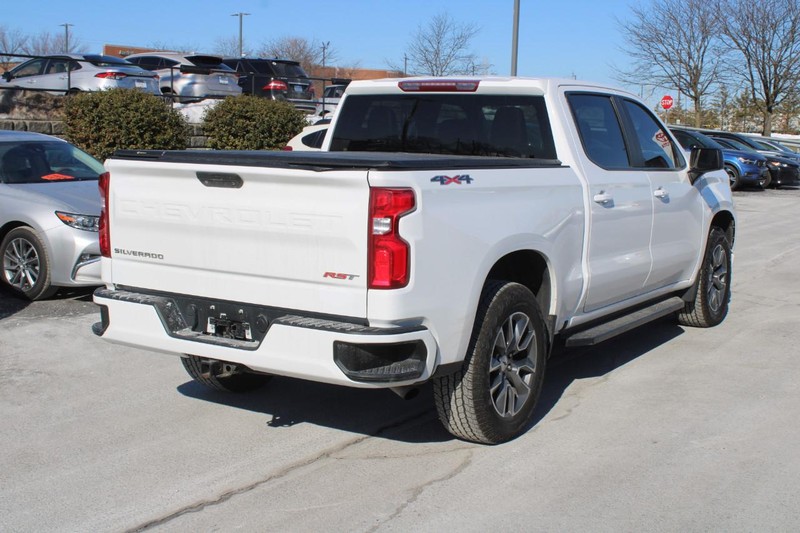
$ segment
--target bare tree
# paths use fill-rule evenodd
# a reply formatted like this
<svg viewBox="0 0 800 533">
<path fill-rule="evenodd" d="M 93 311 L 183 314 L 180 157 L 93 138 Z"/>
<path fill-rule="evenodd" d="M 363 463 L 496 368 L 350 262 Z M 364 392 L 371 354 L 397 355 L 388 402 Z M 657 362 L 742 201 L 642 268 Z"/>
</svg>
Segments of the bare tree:
<svg viewBox="0 0 800 533">
<path fill-rule="evenodd" d="M 239 57 L 239 40 L 238 36 L 231 36 L 229 37 L 220 37 L 215 40 L 213 51 L 216 54 L 226 57 Z M 248 46 L 246 41 L 243 42 L 243 53 L 246 57 L 252 55 L 253 51 Z"/>
<path fill-rule="evenodd" d="M 328 65 L 337 60 L 337 52 L 326 43 L 324 53 L 323 50 L 323 44 L 315 39 L 310 41 L 301 37 L 283 37 L 264 42 L 258 54 L 263 57 L 287 59 L 298 61 L 306 72 L 311 72 L 317 67 L 323 64 L 323 56 L 324 54 L 325 64 Z"/>
<path fill-rule="evenodd" d="M 0 51 L 9 54 L 22 54 L 28 38 L 17 29 L 11 30 L 0 24 Z M 9 69 L 12 64 L 18 62 L 20 58 L 15 58 L 11 56 L 0 56 L 0 68 L 4 71 Z"/>
<path fill-rule="evenodd" d="M 464 74 L 470 75 L 482 70 L 488 70 L 492 65 L 485 66 L 479 63 L 475 54 L 469 50 L 472 39 L 478 33 L 479 28 L 472 24 L 461 24 L 456 22 L 446 13 L 439 13 L 427 25 L 418 27 L 411 42 L 407 45 L 406 56 L 408 64 L 408 69 L 405 64 L 401 67 L 390 65 L 392 69 L 410 72 L 421 75 L 442 76 Z"/>
<path fill-rule="evenodd" d="M 744 65 L 744 75 L 747 79 L 751 99 L 763 114 L 763 135 L 768 136 L 772 134 L 772 120 L 777 107 L 793 91 L 800 80 L 800 0 L 718 0 L 718 10 L 728 22 L 723 28 L 724 38 L 731 47 L 741 53 Z"/>
<path fill-rule="evenodd" d="M 694 120 L 696 126 L 700 126 L 704 98 L 712 93 L 724 73 L 725 48 L 719 38 L 721 18 L 710 0 L 653 0 L 648 4 L 631 6 L 631 20 L 617 22 L 627 45 L 624 50 L 634 60 L 632 69 L 626 72 L 618 71 L 617 76 L 622 82 L 639 85 L 644 78 L 651 84 L 667 87 L 675 87 L 692 101 L 695 113 Z"/>
<path fill-rule="evenodd" d="M 23 48 L 26 53 L 32 55 L 44 55 L 64 53 L 83 53 L 87 51 L 87 46 L 74 37 L 70 36 L 69 49 L 65 51 L 65 35 L 61 34 L 54 34 L 45 31 L 28 38 Z"/>
</svg>

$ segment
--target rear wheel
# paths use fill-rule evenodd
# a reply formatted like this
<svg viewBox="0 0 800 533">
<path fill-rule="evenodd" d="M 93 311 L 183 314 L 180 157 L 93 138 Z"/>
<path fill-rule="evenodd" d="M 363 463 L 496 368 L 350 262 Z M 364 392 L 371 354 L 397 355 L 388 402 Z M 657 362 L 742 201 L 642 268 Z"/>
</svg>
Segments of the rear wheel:
<svg viewBox="0 0 800 533">
<path fill-rule="evenodd" d="M 2 281 L 15 292 L 30 300 L 39 300 L 51 296 L 57 291 L 57 287 L 50 286 L 50 261 L 44 246 L 34 230 L 28 227 L 18 227 L 9 232 L 0 245 L 0 253 L 2 253 Z"/>
<path fill-rule="evenodd" d="M 692 302 L 687 302 L 683 311 L 678 314 L 679 323 L 686 326 L 701 327 L 710 327 L 715 326 L 722 322 L 727 314 L 729 306 L 731 286 L 731 245 L 725 232 L 720 227 L 713 227 L 710 232 L 702 265 L 698 277 L 695 297 Z"/>
<path fill-rule="evenodd" d="M 237 393 L 248 392 L 259 388 L 265 385 L 271 377 L 270 375 L 253 373 L 236 364 L 202 358 L 190 355 L 180 357 L 184 368 L 193 379 L 207 387 L 220 391 Z"/>
<path fill-rule="evenodd" d="M 542 387 L 546 358 L 545 325 L 535 298 L 530 290 L 516 282 L 489 282 L 483 293 L 466 359 L 459 371 L 440 378 L 433 383 L 436 405 L 441 422 L 453 435 L 466 440 L 489 444 L 501 443 L 517 436 L 531 420 Z"/>
</svg>

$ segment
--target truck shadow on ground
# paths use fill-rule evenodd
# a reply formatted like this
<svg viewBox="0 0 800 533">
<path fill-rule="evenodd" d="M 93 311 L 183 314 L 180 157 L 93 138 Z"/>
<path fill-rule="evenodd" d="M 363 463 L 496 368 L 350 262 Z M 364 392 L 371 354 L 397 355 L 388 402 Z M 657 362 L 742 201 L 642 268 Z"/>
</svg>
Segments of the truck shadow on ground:
<svg viewBox="0 0 800 533">
<path fill-rule="evenodd" d="M 75 307 L 71 302 L 80 302 L 91 303 L 94 287 L 60 288 L 56 294 L 46 299 L 33 302 L 16 294 L 6 287 L 0 285 L 0 320 L 19 314 L 38 317 L 55 316 L 62 316 L 84 312 L 86 306 Z"/>
<path fill-rule="evenodd" d="M 298 424 L 305 423 L 386 439 L 414 443 L 446 442 L 455 439 L 441 425 L 437 417 L 431 384 L 423 385 L 418 396 L 410 400 L 404 400 L 387 390 L 358 389 L 317 383 L 282 377 L 274 377 L 263 389 L 245 394 L 229 394 L 211 390 L 193 381 L 189 381 L 176 388 L 181 394 L 196 399 L 267 415 L 266 425 L 277 430 L 284 430 Z M 576 349 L 556 347 L 549 363 L 541 396 L 527 433 L 545 418 L 556 406 L 572 383 L 579 380 L 597 378 L 608 374 L 679 336 L 684 332 L 673 320 L 663 320 L 643 327 L 598 346 Z"/>
</svg>

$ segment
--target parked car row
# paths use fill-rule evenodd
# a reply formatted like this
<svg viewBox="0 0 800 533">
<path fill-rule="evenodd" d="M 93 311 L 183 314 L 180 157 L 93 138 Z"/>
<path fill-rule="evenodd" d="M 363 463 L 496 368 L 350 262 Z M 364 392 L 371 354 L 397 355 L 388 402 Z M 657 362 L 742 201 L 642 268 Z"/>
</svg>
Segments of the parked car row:
<svg viewBox="0 0 800 533">
<path fill-rule="evenodd" d="M 72 94 L 82 91 L 93 91 L 111 88 L 132 88 L 158 95 L 167 95 L 180 102 L 189 102 L 211 97 L 216 98 L 246 94 L 277 100 L 285 100 L 310 116 L 320 109 L 322 103 L 317 101 L 313 83 L 297 60 L 250 58 L 225 58 L 215 55 L 166 52 L 148 52 L 129 55 L 124 59 L 115 57 L 90 54 L 61 54 L 29 59 L 2 75 L 0 88 L 15 88 L 45 90 L 55 94 Z M 325 110 L 320 116 L 332 110 L 346 85 L 341 80 L 324 92 Z"/>
<path fill-rule="evenodd" d="M 725 169 L 730 179 L 732 189 L 736 190 L 744 186 L 754 186 L 759 188 L 778 187 L 789 185 L 800 185 L 800 156 L 776 140 L 768 138 L 756 138 L 746 135 L 722 131 L 677 127 L 672 126 L 670 129 L 684 149 L 690 149 L 696 146 L 718 148 L 722 150 Z"/>
</svg>

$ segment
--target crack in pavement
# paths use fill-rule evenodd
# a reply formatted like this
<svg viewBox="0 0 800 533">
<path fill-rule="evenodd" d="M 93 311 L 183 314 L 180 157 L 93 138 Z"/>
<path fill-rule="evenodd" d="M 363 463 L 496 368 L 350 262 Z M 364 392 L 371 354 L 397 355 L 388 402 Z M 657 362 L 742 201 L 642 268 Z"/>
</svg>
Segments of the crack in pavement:
<svg viewBox="0 0 800 533">
<path fill-rule="evenodd" d="M 377 429 L 374 433 L 360 436 L 325 450 L 312 457 L 290 464 L 283 469 L 265 478 L 242 487 L 232 489 L 221 494 L 217 497 L 183 507 L 169 514 L 125 530 L 126 533 L 142 532 L 155 527 L 163 525 L 183 515 L 199 512 L 203 510 L 226 502 L 239 495 L 245 494 L 276 480 L 283 478 L 296 471 L 322 460 L 328 459 L 337 454 L 370 438 L 377 437 L 386 432 L 403 426 L 425 415 L 428 411 L 424 410 Z"/>
<path fill-rule="evenodd" d="M 414 503 L 426 489 L 436 484 L 442 483 L 452 479 L 462 473 L 465 469 L 471 465 L 474 452 L 474 449 L 461 449 L 466 452 L 465 458 L 450 472 L 438 478 L 429 481 L 423 484 L 411 489 L 413 491 L 410 497 L 404 502 L 390 515 L 379 523 L 367 530 L 367 533 L 374 533 L 382 526 L 390 522 L 402 514 L 402 512 Z"/>
</svg>

